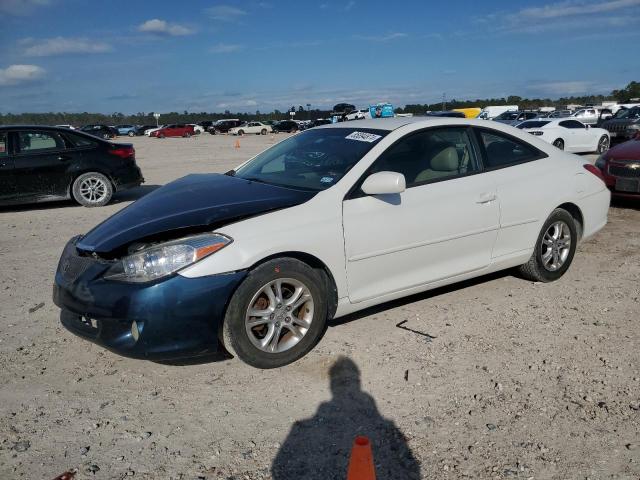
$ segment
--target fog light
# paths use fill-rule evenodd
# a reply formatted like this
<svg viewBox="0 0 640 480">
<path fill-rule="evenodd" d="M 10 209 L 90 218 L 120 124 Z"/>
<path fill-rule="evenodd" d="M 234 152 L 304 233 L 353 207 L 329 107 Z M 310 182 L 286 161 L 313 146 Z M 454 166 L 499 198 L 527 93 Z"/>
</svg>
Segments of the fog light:
<svg viewBox="0 0 640 480">
<path fill-rule="evenodd" d="M 133 321 L 131 325 L 131 334 L 135 341 L 137 342 L 139 338 L 140 333 L 139 332 L 138 326 L 136 321 Z"/>
</svg>

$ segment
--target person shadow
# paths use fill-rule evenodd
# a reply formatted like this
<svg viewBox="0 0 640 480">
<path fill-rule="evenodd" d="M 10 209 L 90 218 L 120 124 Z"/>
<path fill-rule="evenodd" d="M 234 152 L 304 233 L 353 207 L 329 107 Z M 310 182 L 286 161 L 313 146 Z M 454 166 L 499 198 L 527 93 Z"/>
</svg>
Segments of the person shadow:
<svg viewBox="0 0 640 480">
<path fill-rule="evenodd" d="M 377 480 L 404 480 L 421 479 L 420 466 L 409 447 L 405 436 L 392 421 L 383 417 L 378 410 L 374 399 L 367 393 L 361 390 L 360 372 L 356 364 L 348 357 L 340 357 L 329 370 L 332 399 L 321 404 L 313 417 L 295 422 L 289 434 L 274 458 L 271 472 L 273 480 L 292 480 L 296 479 L 315 480 L 345 480 L 352 446 L 356 436 L 363 435 L 369 438 L 372 448 Z"/>
</svg>

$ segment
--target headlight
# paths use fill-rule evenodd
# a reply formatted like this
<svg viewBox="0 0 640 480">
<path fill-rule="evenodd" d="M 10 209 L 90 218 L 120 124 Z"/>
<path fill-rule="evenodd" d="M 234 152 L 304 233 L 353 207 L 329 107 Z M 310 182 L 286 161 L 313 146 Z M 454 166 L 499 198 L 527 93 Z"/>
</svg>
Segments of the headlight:
<svg viewBox="0 0 640 480">
<path fill-rule="evenodd" d="M 594 165 L 602 171 L 604 171 L 606 167 L 606 161 L 605 154 L 603 154 L 599 156 Z"/>
<path fill-rule="evenodd" d="M 164 277 L 190 265 L 223 248 L 233 240 L 220 234 L 202 234 L 154 245 L 140 250 L 123 258 L 109 269 L 104 275 L 105 279 L 129 282 L 146 282 Z"/>
</svg>

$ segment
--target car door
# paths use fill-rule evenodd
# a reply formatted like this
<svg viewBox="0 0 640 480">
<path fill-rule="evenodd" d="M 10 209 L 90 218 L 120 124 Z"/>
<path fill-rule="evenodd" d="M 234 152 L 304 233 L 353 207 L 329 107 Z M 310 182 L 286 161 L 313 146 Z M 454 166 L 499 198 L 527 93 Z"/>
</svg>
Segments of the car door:
<svg viewBox="0 0 640 480">
<path fill-rule="evenodd" d="M 489 265 L 499 223 L 499 207 L 495 195 L 495 188 L 481 172 L 479 157 L 469 130 L 465 126 L 427 129 L 407 135 L 387 149 L 372 165 L 361 181 L 371 174 L 380 171 L 392 171 L 404 174 L 407 188 L 404 192 L 394 195 L 365 195 L 357 184 L 343 203 L 343 219 L 348 287 L 350 300 L 355 303 L 390 294 L 469 272 L 481 270 Z"/>
<path fill-rule="evenodd" d="M 14 150 L 14 171 L 16 183 L 17 196 L 32 199 L 58 197 L 67 197 L 70 180 L 69 165 L 77 154 L 69 150 L 61 134 L 53 130 L 24 129 L 13 132 Z"/>
<path fill-rule="evenodd" d="M 9 136 L 9 131 L 0 131 L 0 203 L 9 202 L 15 198 L 16 193 L 14 171 L 14 160 L 12 155 L 10 155 Z"/>
<path fill-rule="evenodd" d="M 559 122 L 559 126 L 564 128 L 568 141 L 565 141 L 565 150 L 572 152 L 581 152 L 588 150 L 590 142 L 590 133 L 585 124 L 576 120 L 566 120 Z"/>
<path fill-rule="evenodd" d="M 557 162 L 548 157 L 545 153 L 525 142 L 508 134 L 488 128 L 473 127 L 482 151 L 485 172 L 481 175 L 489 177 L 495 186 L 500 205 L 500 229 L 492 254 L 495 262 L 530 250 L 538 236 L 541 211 L 547 202 L 549 188 L 558 188 Z"/>
</svg>

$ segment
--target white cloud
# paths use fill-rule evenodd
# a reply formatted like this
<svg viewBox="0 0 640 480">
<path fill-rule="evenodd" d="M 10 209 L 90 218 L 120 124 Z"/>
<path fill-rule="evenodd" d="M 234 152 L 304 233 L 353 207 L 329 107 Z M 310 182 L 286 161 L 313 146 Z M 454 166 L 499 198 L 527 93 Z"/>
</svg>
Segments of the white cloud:
<svg viewBox="0 0 640 480">
<path fill-rule="evenodd" d="M 493 26 L 494 31 L 498 33 L 538 33 L 557 30 L 562 32 L 567 30 L 584 28 L 585 22 L 592 22 L 602 28 L 606 26 L 624 26 L 633 24 L 630 20 L 633 16 L 628 13 L 635 13 L 640 5 L 640 0 L 617 0 L 599 1 L 571 0 L 534 7 L 527 7 L 512 13 L 496 13 L 477 19 L 478 22 L 488 26 Z"/>
<path fill-rule="evenodd" d="M 231 53 L 239 51 L 245 48 L 241 45 L 237 44 L 228 44 L 220 43 L 215 45 L 209 49 L 209 52 L 218 54 Z"/>
<path fill-rule="evenodd" d="M 227 5 L 218 5 L 205 9 L 205 13 L 211 18 L 215 20 L 227 22 L 233 22 L 238 20 L 246 15 L 248 13 L 246 11 L 236 7 Z"/>
<path fill-rule="evenodd" d="M 35 57 L 50 56 L 74 53 L 101 53 L 111 51 L 111 46 L 103 42 L 92 41 L 85 38 L 72 38 L 56 37 L 54 38 L 40 40 L 30 39 L 23 39 L 20 43 L 26 46 L 24 53 L 27 56 Z"/>
<path fill-rule="evenodd" d="M 39 8 L 50 5 L 50 0 L 0 0 L 0 12 L 9 15 L 29 15 Z"/>
<path fill-rule="evenodd" d="M 156 34 L 156 35 L 177 36 L 182 36 L 194 34 L 196 32 L 188 27 L 174 23 L 170 23 L 160 19 L 150 19 L 138 26 L 138 30 L 142 32 Z"/>
<path fill-rule="evenodd" d="M 520 10 L 515 16 L 519 19 L 525 21 L 529 19 L 539 20 L 561 18 L 569 16 L 584 15 L 609 12 L 626 8 L 630 8 L 640 6 L 640 0 L 612 0 L 608 1 L 603 1 L 594 3 L 582 1 L 568 1 L 547 5 L 540 7 L 531 7 Z"/>
<path fill-rule="evenodd" d="M 35 81 L 41 79 L 45 73 L 44 69 L 35 65 L 29 65 L 15 64 L 3 69 L 0 68 L 0 86 L 12 86 Z"/>
<path fill-rule="evenodd" d="M 361 40 L 376 42 L 385 42 L 398 39 L 407 37 L 408 34 L 400 32 L 396 32 L 394 33 L 390 33 L 385 35 L 375 36 L 371 36 L 355 35 L 354 38 Z"/>
</svg>

